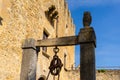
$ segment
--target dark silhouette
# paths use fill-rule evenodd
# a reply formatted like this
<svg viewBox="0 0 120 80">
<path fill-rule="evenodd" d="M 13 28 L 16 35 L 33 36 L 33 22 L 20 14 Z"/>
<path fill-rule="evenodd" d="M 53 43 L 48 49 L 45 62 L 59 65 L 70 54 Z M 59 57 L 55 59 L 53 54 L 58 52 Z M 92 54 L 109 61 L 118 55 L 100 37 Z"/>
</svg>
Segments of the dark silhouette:
<svg viewBox="0 0 120 80">
<path fill-rule="evenodd" d="M 90 12 L 86 11 L 85 13 L 84 11 L 83 22 L 83 26 L 85 27 L 90 26 L 92 19 Z"/>
<path fill-rule="evenodd" d="M 1 16 L 0 18 L 0 25 L 2 25 L 2 22 L 3 18 Z"/>
<path fill-rule="evenodd" d="M 37 80 L 46 80 L 42 77 L 41 77 Z"/>
</svg>

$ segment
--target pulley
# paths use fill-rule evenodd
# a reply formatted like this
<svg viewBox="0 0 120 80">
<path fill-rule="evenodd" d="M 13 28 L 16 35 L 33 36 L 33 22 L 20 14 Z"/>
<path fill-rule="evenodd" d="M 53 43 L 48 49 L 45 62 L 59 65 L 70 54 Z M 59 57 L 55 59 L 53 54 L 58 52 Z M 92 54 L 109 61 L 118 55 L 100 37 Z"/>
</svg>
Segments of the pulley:
<svg viewBox="0 0 120 80">
<path fill-rule="evenodd" d="M 58 75 L 59 75 L 60 72 L 63 65 L 60 59 L 57 55 L 54 55 L 53 58 L 53 60 L 51 61 L 49 69 L 50 69 L 50 73 L 55 76 Z"/>
<path fill-rule="evenodd" d="M 48 80 L 48 79 L 50 72 L 53 76 L 57 76 L 58 74 L 58 80 L 59 80 L 60 74 L 61 69 L 63 65 L 61 60 L 57 55 L 58 51 L 59 53 L 59 49 L 56 45 L 54 49 L 53 47 L 53 52 L 56 54 L 54 55 L 49 67 L 49 72 L 46 80 Z M 56 39 L 58 37 L 58 33 L 57 35 L 58 29 L 58 13 L 56 11 L 55 16 L 57 16 L 56 19 L 57 20 L 56 23 L 57 24 L 56 27 Z"/>
</svg>

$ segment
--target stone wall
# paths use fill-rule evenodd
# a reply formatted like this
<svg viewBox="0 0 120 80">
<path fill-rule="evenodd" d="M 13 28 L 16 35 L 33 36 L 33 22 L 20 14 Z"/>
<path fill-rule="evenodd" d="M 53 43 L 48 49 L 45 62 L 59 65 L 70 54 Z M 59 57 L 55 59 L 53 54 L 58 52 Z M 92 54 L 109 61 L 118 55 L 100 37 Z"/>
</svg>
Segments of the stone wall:
<svg viewBox="0 0 120 80">
<path fill-rule="evenodd" d="M 97 70 L 97 75 L 96 73 L 97 79 L 95 80 L 120 80 L 120 70 L 105 70 L 102 72 L 98 72 Z"/>
<path fill-rule="evenodd" d="M 21 47 L 23 42 L 26 38 L 33 38 L 37 40 L 42 39 L 43 37 L 43 31 L 45 31 L 49 34 L 48 38 L 55 38 L 55 26 L 53 27 L 50 23 L 45 15 L 45 11 L 52 5 L 55 5 L 56 8 L 59 13 L 58 32 L 58 37 L 65 36 L 70 36 L 75 34 L 75 28 L 68 9 L 67 5 L 64 0 L 0 0 L 0 17 L 4 20 L 0 21 L 2 22 L 2 25 L 0 25 L 0 66 L 0 80 L 20 80 L 21 63 L 22 57 L 22 51 Z M 47 51 L 47 53 L 44 53 L 41 47 L 41 51 L 38 55 L 37 70 L 37 80 L 40 76 L 44 76 L 46 77 L 48 73 L 48 67 L 52 58 L 52 57 L 54 54 L 52 48 L 48 48 Z M 60 52 L 58 54 L 62 60 L 63 64 L 64 62 L 64 54 L 67 54 L 67 62 L 66 66 L 67 68 L 71 67 L 74 63 L 74 46 L 71 46 L 67 47 L 58 47 L 60 48 Z M 64 71 L 63 67 L 60 76 L 60 80 L 68 80 L 68 77 L 65 70 Z M 50 75 L 50 76 L 49 80 L 52 80 L 53 78 L 54 77 Z"/>
<path fill-rule="evenodd" d="M 120 80 L 120 70 L 112 70 L 100 69 L 102 70 L 97 70 L 96 73 L 96 80 Z M 80 80 L 80 69 L 78 68 L 73 69 L 75 70 L 70 71 L 68 75 L 69 75 L 69 79 L 67 80 Z"/>
</svg>

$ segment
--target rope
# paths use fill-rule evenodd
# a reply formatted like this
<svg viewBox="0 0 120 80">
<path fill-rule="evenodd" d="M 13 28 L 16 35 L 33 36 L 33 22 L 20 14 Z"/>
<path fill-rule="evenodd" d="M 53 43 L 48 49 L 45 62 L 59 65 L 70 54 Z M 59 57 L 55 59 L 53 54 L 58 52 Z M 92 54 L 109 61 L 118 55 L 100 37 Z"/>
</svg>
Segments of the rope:
<svg viewBox="0 0 120 80">
<path fill-rule="evenodd" d="M 60 74 L 58 74 L 58 80 L 59 80 L 60 76 Z"/>
<path fill-rule="evenodd" d="M 58 17 L 60 16 L 57 16 L 56 21 L 56 39 L 58 36 Z"/>
<path fill-rule="evenodd" d="M 60 59 L 57 55 L 54 55 L 53 58 L 53 60 L 51 61 L 49 69 L 50 69 L 50 73 L 55 76 L 59 74 L 63 65 Z"/>
<path fill-rule="evenodd" d="M 61 69 L 63 65 L 61 60 L 57 55 L 58 51 L 59 53 L 59 49 L 56 45 L 55 48 L 53 50 L 55 54 L 53 57 L 53 58 L 50 64 L 49 69 L 50 71 L 49 72 L 46 80 L 48 79 L 50 73 L 54 76 L 54 80 L 55 80 L 55 76 L 59 75 L 58 76 L 58 80 L 59 80 L 60 74 Z M 57 20 L 56 23 L 56 39 L 58 36 L 58 15 L 56 19 Z"/>
<path fill-rule="evenodd" d="M 48 80 L 50 74 L 50 70 L 47 76 L 46 80 Z"/>
</svg>

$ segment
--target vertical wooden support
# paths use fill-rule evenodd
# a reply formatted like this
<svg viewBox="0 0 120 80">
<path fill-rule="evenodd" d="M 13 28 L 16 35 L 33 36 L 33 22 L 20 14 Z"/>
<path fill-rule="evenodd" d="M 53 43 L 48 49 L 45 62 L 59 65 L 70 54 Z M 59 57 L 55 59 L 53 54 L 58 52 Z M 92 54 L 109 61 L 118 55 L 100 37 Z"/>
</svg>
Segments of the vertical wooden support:
<svg viewBox="0 0 120 80">
<path fill-rule="evenodd" d="M 96 39 L 95 34 L 93 28 L 89 27 L 90 28 L 85 28 L 81 29 L 79 34 L 79 38 L 81 38 L 86 41 L 91 41 L 89 43 L 81 44 L 80 47 L 80 54 L 81 52 L 80 57 L 80 80 L 96 80 L 96 76 L 95 63 L 95 51 L 96 41 L 95 43 Z"/>
<path fill-rule="evenodd" d="M 22 62 L 21 69 L 20 80 L 36 80 L 36 69 L 37 55 L 35 44 L 35 40 L 31 38 L 32 39 L 26 39 L 22 46 L 23 51 Z"/>
</svg>

